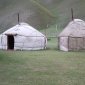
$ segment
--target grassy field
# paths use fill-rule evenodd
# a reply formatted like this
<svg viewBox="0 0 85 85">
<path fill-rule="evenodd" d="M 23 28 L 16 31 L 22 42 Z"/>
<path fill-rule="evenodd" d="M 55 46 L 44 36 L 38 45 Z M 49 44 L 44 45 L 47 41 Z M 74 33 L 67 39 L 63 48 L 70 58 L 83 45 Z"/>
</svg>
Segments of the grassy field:
<svg viewBox="0 0 85 85">
<path fill-rule="evenodd" d="M 58 50 L 57 47 L 57 38 L 50 38 L 50 36 L 54 36 L 59 34 L 60 30 L 58 29 L 57 33 L 56 31 L 56 27 L 54 26 L 52 26 L 52 27 L 46 30 L 46 35 L 49 39 L 47 46 L 47 50 L 35 51 L 4 51 L 0 50 L 0 85 L 85 85 L 85 52 L 63 52 Z M 40 30 L 44 33 L 45 33 L 45 30 Z"/>
<path fill-rule="evenodd" d="M 38 6 L 35 10 L 36 11 L 38 7 L 42 9 L 44 11 L 48 13 L 51 12 L 58 17 L 56 21 L 56 24 L 52 25 L 48 24 L 50 26 L 46 29 L 40 30 L 42 33 L 46 35 L 49 40 L 47 46 L 47 50 L 35 51 L 4 51 L 0 50 L 0 85 L 85 85 L 85 52 L 63 52 L 58 50 L 57 47 L 57 35 L 61 32 L 62 28 L 60 28 L 66 26 L 67 22 L 71 21 L 70 20 L 71 15 L 70 14 L 70 8 L 73 7 L 75 12 L 74 14 L 75 18 L 80 18 L 85 20 L 84 16 L 85 14 L 84 10 L 85 6 L 84 0 L 80 1 L 81 0 L 61 0 L 63 1 L 57 0 L 58 2 L 54 4 L 54 2 L 51 7 L 49 3 L 48 5 L 42 0 L 36 0 L 41 4 L 36 3 L 37 7 Z M 8 1 L 10 5 L 8 7 L 8 3 L 6 3 L 7 8 L 6 6 L 3 10 L 3 6 L 5 6 L 2 0 L 1 0 L 2 2 L 0 18 L 0 28 L 1 26 L 0 32 L 4 31 L 5 30 L 4 28 L 8 29 L 7 28 L 7 26 L 5 27 L 3 27 L 5 23 L 8 25 L 7 22 L 11 24 L 10 22 L 9 20 L 11 20 L 11 22 L 13 21 L 10 19 L 8 20 L 8 16 L 13 10 L 13 14 L 18 11 L 18 8 L 23 9 L 21 10 L 28 10 L 29 6 L 30 2 L 28 5 L 27 0 L 24 1 L 22 0 L 16 4 L 16 0 L 11 3 L 9 0 Z M 56 30 L 56 26 L 57 24 L 58 28 Z M 55 37 L 56 35 L 56 38 L 52 38 L 50 37 Z M 23 3 L 23 7 L 21 8 L 21 7 Z M 28 14 L 29 11 L 27 11 L 27 14 Z M 40 20 L 42 21 L 41 17 Z M 40 2 L 43 1 L 43 3 Z M 31 5 L 35 6 L 33 4 Z M 29 15 L 25 16 L 27 17 Z M 4 24 L 2 22 L 3 20 Z M 34 11 L 34 6 L 33 8 Z M 46 10 L 45 7 L 47 8 Z M 49 10 L 47 11 L 48 8 Z M 30 21 L 29 18 L 28 20 Z M 34 23 L 34 18 L 33 21 Z M 34 0 L 30 0 L 32 1 Z M 16 9 L 17 7 L 17 11 Z M 25 11 L 21 11 L 23 12 Z M 48 19 L 47 21 L 49 21 Z M 14 18 L 13 20 L 14 21 Z"/>
<path fill-rule="evenodd" d="M 34 51 L 0 51 L 0 85 L 85 85 L 85 52 L 64 52 L 56 50 L 53 50 L 49 49 L 51 50 Z"/>
</svg>

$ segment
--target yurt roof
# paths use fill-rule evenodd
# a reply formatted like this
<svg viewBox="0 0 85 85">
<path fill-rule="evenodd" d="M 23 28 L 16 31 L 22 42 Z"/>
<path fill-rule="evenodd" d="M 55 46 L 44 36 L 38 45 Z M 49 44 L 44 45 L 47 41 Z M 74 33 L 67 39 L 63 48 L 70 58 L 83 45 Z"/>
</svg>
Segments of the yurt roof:
<svg viewBox="0 0 85 85">
<path fill-rule="evenodd" d="M 1 34 L 10 35 L 14 35 L 27 36 L 36 36 L 34 37 L 39 36 L 45 36 L 43 34 L 28 24 L 26 23 L 21 23 L 19 24 L 15 26 L 14 26 L 3 33 Z"/>
<path fill-rule="evenodd" d="M 79 37 L 85 37 L 85 21 L 84 21 L 80 19 L 75 19 L 69 23 L 65 28 L 59 35 L 60 36 L 66 36 Z"/>
</svg>

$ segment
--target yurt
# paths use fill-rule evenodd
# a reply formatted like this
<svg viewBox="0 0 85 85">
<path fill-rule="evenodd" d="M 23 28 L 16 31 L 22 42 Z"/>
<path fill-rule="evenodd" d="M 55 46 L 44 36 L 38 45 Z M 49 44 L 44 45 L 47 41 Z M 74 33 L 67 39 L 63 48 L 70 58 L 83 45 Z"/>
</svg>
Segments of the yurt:
<svg viewBox="0 0 85 85">
<path fill-rule="evenodd" d="M 19 24 L 15 26 L 14 26 L 1 34 L 0 37 L 0 49 L 11 50 L 36 50 L 45 49 L 46 47 L 47 40 L 45 36 L 45 35 L 42 34 L 42 33 L 35 29 L 31 26 L 26 23 L 21 23 Z"/>
<path fill-rule="evenodd" d="M 60 50 L 67 51 L 76 51 L 85 50 L 85 21 L 84 21 L 80 19 L 74 19 L 74 20 L 70 22 L 60 34 L 59 33 L 58 40 L 58 46 Z"/>
</svg>

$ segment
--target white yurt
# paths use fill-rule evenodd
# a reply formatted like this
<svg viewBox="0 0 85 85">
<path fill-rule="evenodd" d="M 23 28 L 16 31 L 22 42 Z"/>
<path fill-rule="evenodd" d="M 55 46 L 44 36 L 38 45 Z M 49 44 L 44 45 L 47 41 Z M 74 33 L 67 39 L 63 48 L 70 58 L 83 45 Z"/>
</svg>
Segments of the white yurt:
<svg viewBox="0 0 85 85">
<path fill-rule="evenodd" d="M 36 50 L 45 49 L 46 48 L 47 38 L 44 36 L 46 35 L 44 35 L 40 32 L 31 26 L 26 23 L 21 23 L 9 29 L 1 34 L 0 35 L 0 49 L 11 50 Z"/>
<path fill-rule="evenodd" d="M 59 35 L 58 38 L 58 45 L 60 50 L 67 51 L 79 51 L 77 50 L 81 51 L 79 50 L 85 50 L 85 21 L 84 21 L 80 19 L 74 19 L 73 21 L 69 22 L 69 23 Z"/>
</svg>

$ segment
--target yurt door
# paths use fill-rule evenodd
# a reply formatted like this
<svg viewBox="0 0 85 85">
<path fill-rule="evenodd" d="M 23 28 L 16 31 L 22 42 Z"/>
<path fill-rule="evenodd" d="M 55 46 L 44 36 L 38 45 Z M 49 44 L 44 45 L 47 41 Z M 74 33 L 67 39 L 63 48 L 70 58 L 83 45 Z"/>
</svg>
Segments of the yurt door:
<svg viewBox="0 0 85 85">
<path fill-rule="evenodd" d="M 14 48 L 14 36 L 12 35 L 7 35 L 7 49 L 13 50 Z"/>
</svg>

